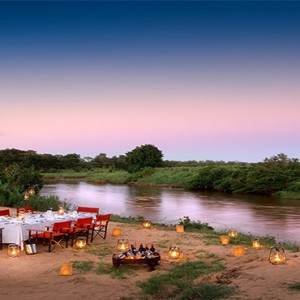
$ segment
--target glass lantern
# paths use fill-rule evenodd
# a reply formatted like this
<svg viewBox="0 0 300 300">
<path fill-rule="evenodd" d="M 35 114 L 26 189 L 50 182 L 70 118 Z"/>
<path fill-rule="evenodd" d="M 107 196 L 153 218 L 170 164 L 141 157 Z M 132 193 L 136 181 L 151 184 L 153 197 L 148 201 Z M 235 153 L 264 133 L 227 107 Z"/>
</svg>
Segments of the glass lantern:
<svg viewBox="0 0 300 300">
<path fill-rule="evenodd" d="M 147 220 L 146 219 L 143 223 L 143 228 L 151 228 L 151 222 Z"/>
<path fill-rule="evenodd" d="M 276 246 L 271 247 L 269 257 L 269 262 L 272 264 L 276 265 L 280 264 L 284 264 L 286 261 L 286 256 L 285 251 L 283 247 L 284 246 L 278 245 Z"/>
<path fill-rule="evenodd" d="M 64 213 L 64 207 L 60 206 L 58 209 L 58 213 L 59 215 L 63 215 Z"/>
<path fill-rule="evenodd" d="M 30 195 L 34 195 L 35 193 L 35 189 L 33 187 L 29 187 L 27 191 L 28 194 Z"/>
<path fill-rule="evenodd" d="M 12 258 L 15 258 L 19 256 L 20 252 L 20 247 L 16 244 L 9 244 L 8 246 L 7 255 Z"/>
<path fill-rule="evenodd" d="M 176 246 L 172 246 L 169 248 L 168 255 L 171 259 L 178 259 L 180 256 L 180 248 Z"/>
<path fill-rule="evenodd" d="M 116 249 L 117 247 L 117 250 L 121 252 L 125 252 L 129 250 L 129 243 L 127 239 L 118 239 Z"/>
<path fill-rule="evenodd" d="M 234 229 L 230 229 L 232 230 L 229 230 L 228 235 L 231 237 L 237 237 L 238 236 L 238 232 Z"/>
<path fill-rule="evenodd" d="M 76 248 L 81 249 L 85 248 L 87 244 L 86 241 L 86 239 L 84 238 L 79 238 L 77 239 L 75 244 Z"/>
<path fill-rule="evenodd" d="M 262 248 L 262 246 L 257 238 L 255 239 L 253 239 L 252 245 L 254 249 L 258 249 L 257 250 Z"/>
</svg>

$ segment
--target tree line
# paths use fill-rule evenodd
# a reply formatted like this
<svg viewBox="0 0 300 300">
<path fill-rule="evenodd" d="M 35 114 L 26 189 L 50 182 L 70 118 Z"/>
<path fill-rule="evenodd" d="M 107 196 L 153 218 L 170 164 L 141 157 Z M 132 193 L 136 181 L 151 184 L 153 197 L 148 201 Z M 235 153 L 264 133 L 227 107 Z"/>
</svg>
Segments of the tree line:
<svg viewBox="0 0 300 300">
<path fill-rule="evenodd" d="M 298 158 L 289 158 L 283 153 L 265 159 L 261 162 L 255 163 L 212 161 L 188 161 L 184 162 L 163 160 L 163 152 L 153 145 L 142 145 L 122 155 L 109 158 L 106 154 L 101 153 L 94 158 L 82 158 L 77 154 L 58 155 L 44 154 L 38 154 L 34 151 L 25 151 L 14 149 L 0 150 L 0 195 L 5 189 L 7 194 L 16 182 L 22 182 L 19 191 L 23 190 L 30 184 L 42 185 L 40 177 L 35 172 L 54 172 L 64 170 L 73 170 L 77 172 L 101 168 L 112 172 L 125 169 L 128 173 L 125 183 L 134 181 L 151 184 L 165 184 L 173 186 L 180 186 L 189 190 L 216 191 L 234 193 L 247 193 L 267 195 L 280 195 L 286 198 L 300 198 L 300 164 Z"/>
</svg>

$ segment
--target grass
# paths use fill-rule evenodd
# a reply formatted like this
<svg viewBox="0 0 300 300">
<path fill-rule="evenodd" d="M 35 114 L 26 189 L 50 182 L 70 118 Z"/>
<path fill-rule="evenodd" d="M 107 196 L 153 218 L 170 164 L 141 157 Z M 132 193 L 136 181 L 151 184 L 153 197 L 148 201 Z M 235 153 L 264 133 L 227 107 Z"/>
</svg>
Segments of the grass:
<svg viewBox="0 0 300 300">
<path fill-rule="evenodd" d="M 89 260 L 87 261 L 72 261 L 73 267 L 74 268 L 78 269 L 81 272 L 86 272 L 91 271 L 94 267 L 94 262 Z"/>
<path fill-rule="evenodd" d="M 177 299 L 180 300 L 198 299 L 213 300 L 222 299 L 230 297 L 233 293 L 234 289 L 231 287 L 220 285 L 214 284 L 204 283 L 200 285 L 184 291 Z"/>
<path fill-rule="evenodd" d="M 72 261 L 73 267 L 74 268 L 80 271 L 80 273 L 89 272 L 93 272 L 97 274 L 98 275 L 102 275 L 104 274 L 109 275 L 114 279 L 126 279 L 128 274 L 132 274 L 132 270 L 130 268 L 118 269 L 114 269 L 114 268 L 111 263 L 106 263 L 102 262 L 96 263 L 94 261 L 88 260 L 86 261 Z"/>
<path fill-rule="evenodd" d="M 177 264 L 166 274 L 156 274 L 146 281 L 137 283 L 145 295 L 150 295 L 154 296 L 158 299 L 219 299 L 227 297 L 233 293 L 233 289 L 219 285 L 205 284 L 201 284 L 196 287 L 192 283 L 196 278 L 216 272 L 224 269 L 224 264 L 223 266 L 217 258 L 211 262 L 196 261 Z M 200 294 L 203 298 L 199 298 Z"/>
<path fill-rule="evenodd" d="M 293 290 L 300 291 L 300 282 L 296 282 L 296 283 L 291 284 L 287 287 L 289 287 L 289 289 Z"/>
<path fill-rule="evenodd" d="M 87 252 L 94 255 L 98 256 L 99 258 L 103 258 L 105 256 L 110 254 L 111 255 L 113 254 L 114 250 L 115 249 L 107 245 L 104 245 L 101 247 L 89 249 L 86 249 L 86 253 Z"/>
</svg>

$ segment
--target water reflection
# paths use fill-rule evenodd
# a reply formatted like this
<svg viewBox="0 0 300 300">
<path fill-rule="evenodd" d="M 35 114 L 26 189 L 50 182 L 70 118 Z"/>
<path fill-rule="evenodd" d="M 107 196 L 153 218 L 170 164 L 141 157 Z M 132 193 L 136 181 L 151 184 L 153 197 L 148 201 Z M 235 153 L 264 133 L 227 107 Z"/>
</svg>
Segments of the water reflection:
<svg viewBox="0 0 300 300">
<path fill-rule="evenodd" d="M 152 187 L 117 185 L 101 185 L 82 182 L 78 183 L 61 183 L 56 183 L 46 184 L 42 191 L 42 195 L 57 195 L 62 199 L 66 199 L 74 205 L 89 206 L 100 207 L 100 213 L 111 213 L 118 214 L 122 216 L 142 216 L 156 222 L 166 222 L 175 223 L 184 216 L 189 216 L 192 220 L 206 222 L 218 229 L 224 229 L 235 228 L 239 231 L 256 235 L 271 235 L 282 241 L 287 240 L 296 241 L 300 241 L 299 231 L 300 223 L 300 201 L 290 201 L 278 199 L 270 197 L 237 195 L 226 195 L 218 193 L 194 193 L 185 191 L 178 189 Z"/>
</svg>

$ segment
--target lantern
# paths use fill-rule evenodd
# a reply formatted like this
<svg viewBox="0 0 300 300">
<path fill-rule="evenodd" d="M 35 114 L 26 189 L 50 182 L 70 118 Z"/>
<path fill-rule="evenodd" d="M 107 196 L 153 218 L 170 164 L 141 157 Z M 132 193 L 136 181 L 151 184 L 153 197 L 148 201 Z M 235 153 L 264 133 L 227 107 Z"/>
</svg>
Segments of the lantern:
<svg viewBox="0 0 300 300">
<path fill-rule="evenodd" d="M 20 209 L 18 213 L 18 219 L 22 221 L 25 219 L 26 213 L 25 209 Z"/>
<path fill-rule="evenodd" d="M 230 237 L 226 235 L 222 235 L 221 237 L 220 235 L 220 241 L 222 245 L 228 245 L 230 241 Z"/>
<path fill-rule="evenodd" d="M 78 238 L 76 241 L 75 245 L 78 249 L 82 249 L 86 247 L 87 243 L 86 244 L 86 239 L 84 238 Z"/>
<path fill-rule="evenodd" d="M 184 231 L 184 225 L 178 224 L 176 226 L 176 232 L 181 233 L 185 232 Z"/>
<path fill-rule="evenodd" d="M 64 276 L 69 276 L 73 275 L 73 267 L 71 262 L 66 262 L 68 263 L 63 263 L 60 268 L 59 275 Z"/>
<path fill-rule="evenodd" d="M 276 246 L 271 247 L 269 257 L 269 262 L 273 264 L 284 264 L 286 261 L 286 257 L 284 248 L 280 245 Z"/>
<path fill-rule="evenodd" d="M 239 256 L 243 256 L 245 252 L 245 247 L 243 246 L 233 246 L 233 255 L 237 257 Z"/>
<path fill-rule="evenodd" d="M 127 239 L 118 239 L 117 243 L 117 247 L 116 247 L 118 251 L 125 252 L 129 250 L 129 244 Z"/>
<path fill-rule="evenodd" d="M 252 245 L 254 249 L 261 249 L 262 247 L 262 246 L 259 241 L 258 239 L 253 239 Z"/>
<path fill-rule="evenodd" d="M 64 207 L 60 206 L 58 209 L 58 213 L 59 215 L 63 215 L 64 213 Z"/>
<path fill-rule="evenodd" d="M 176 246 L 172 246 L 169 248 L 168 255 L 171 259 L 178 259 L 180 256 L 180 248 Z"/>
<path fill-rule="evenodd" d="M 33 187 L 29 187 L 27 191 L 28 194 L 30 195 L 34 195 L 35 193 L 35 189 Z"/>
<path fill-rule="evenodd" d="M 228 235 L 231 237 L 237 237 L 238 236 L 238 232 L 234 229 L 230 229 L 232 230 L 229 230 Z"/>
<path fill-rule="evenodd" d="M 12 258 L 18 257 L 20 252 L 20 247 L 18 245 L 14 244 L 9 244 L 8 246 L 7 255 Z"/>
<path fill-rule="evenodd" d="M 27 193 L 25 193 L 23 197 L 24 200 L 28 200 L 29 198 L 29 194 Z"/>
<path fill-rule="evenodd" d="M 143 223 L 143 228 L 151 228 L 151 222 L 147 220 L 146 219 Z"/>
<path fill-rule="evenodd" d="M 122 232 L 120 228 L 114 228 L 112 231 L 112 236 L 120 236 Z"/>
</svg>

